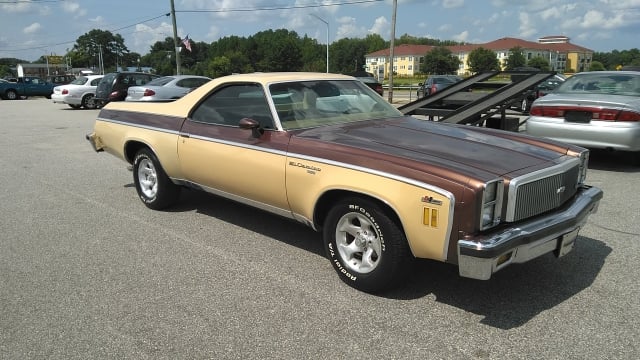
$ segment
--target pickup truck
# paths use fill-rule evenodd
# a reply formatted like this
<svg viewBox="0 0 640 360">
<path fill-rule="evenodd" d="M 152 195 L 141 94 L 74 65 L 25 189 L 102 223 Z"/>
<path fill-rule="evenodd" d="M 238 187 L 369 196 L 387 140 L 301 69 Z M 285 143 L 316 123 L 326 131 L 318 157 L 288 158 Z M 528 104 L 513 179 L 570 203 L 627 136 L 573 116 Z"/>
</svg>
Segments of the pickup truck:
<svg viewBox="0 0 640 360">
<path fill-rule="evenodd" d="M 53 91 L 54 85 L 43 80 L 37 77 L 20 77 L 17 82 L 4 82 L 0 83 L 0 95 L 3 99 L 14 100 L 30 96 L 45 96 L 46 98 L 50 98 Z"/>
<path fill-rule="evenodd" d="M 195 189 L 231 199 L 297 221 L 321 232 L 327 258 L 342 281 L 365 292 L 383 291 L 397 285 L 410 274 L 413 258 L 425 258 L 458 265 L 460 276 L 484 280 L 512 264 L 523 263 L 548 253 L 560 258 L 571 251 L 590 214 L 595 213 L 603 191 L 585 183 L 589 151 L 576 146 L 510 132 L 456 124 L 442 124 L 406 116 L 357 79 L 343 75 L 307 73 L 253 73 L 216 78 L 171 103 L 110 102 L 99 112 L 92 132 L 86 136 L 95 151 L 108 153 L 130 164 L 138 197 L 149 209 L 162 210 L 175 204 L 182 188 Z M 212 241 L 237 241 L 240 246 L 252 247 L 251 239 L 210 234 Z M 294 265 L 295 259 L 285 259 L 291 269 L 305 264 Z M 247 224 L 254 220 L 250 216 L 237 221 Z M 559 264 L 556 272 L 573 271 Z"/>
</svg>

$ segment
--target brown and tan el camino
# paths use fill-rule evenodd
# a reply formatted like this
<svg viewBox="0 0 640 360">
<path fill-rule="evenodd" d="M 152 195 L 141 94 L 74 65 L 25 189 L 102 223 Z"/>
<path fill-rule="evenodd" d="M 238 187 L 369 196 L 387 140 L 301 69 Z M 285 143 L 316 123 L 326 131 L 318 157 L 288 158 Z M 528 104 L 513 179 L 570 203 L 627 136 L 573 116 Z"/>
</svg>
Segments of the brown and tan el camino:
<svg viewBox="0 0 640 360">
<path fill-rule="evenodd" d="M 86 136 L 96 151 L 106 151 L 133 165 L 134 182 L 140 199 L 151 209 L 164 209 L 178 200 L 181 187 L 190 187 L 222 196 L 301 222 L 323 233 L 326 254 L 342 281 L 367 293 L 387 289 L 407 275 L 413 258 L 432 259 L 457 265 L 461 276 L 483 280 L 511 264 L 526 262 L 548 252 L 560 257 L 572 250 L 579 231 L 602 198 L 602 190 L 585 184 L 589 151 L 579 147 L 508 132 L 471 126 L 443 124 L 403 115 L 367 86 L 352 77 L 332 74 L 304 73 L 262 73 L 231 76 L 215 79 L 172 103 L 110 103 L 100 111 L 93 134 Z"/>
</svg>

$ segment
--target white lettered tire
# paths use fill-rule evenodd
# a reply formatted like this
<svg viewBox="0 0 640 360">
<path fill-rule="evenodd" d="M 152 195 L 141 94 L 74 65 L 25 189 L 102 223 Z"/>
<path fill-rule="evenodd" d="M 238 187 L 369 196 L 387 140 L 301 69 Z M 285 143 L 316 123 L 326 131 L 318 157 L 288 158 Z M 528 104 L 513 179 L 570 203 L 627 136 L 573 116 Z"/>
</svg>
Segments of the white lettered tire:
<svg viewBox="0 0 640 360">
<path fill-rule="evenodd" d="M 403 232 L 381 205 L 367 199 L 354 197 L 342 200 L 335 204 L 328 214 L 323 229 L 323 235 L 326 254 L 341 279 L 350 286 L 366 292 L 377 292 L 386 290 L 401 283 L 413 259 Z"/>
</svg>

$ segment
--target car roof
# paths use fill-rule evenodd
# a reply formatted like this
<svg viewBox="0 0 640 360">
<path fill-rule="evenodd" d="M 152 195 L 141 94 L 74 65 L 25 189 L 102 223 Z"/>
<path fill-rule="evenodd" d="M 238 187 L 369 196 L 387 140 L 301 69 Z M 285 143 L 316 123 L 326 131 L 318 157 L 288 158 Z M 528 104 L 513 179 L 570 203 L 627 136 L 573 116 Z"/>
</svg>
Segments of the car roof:
<svg viewBox="0 0 640 360">
<path fill-rule="evenodd" d="M 305 72 L 274 72 L 272 73 L 257 73 L 237 74 L 221 77 L 214 79 L 214 82 L 242 81 L 253 82 L 258 82 L 266 85 L 275 82 L 299 81 L 312 80 L 355 80 L 354 77 L 340 74 Z"/>
</svg>

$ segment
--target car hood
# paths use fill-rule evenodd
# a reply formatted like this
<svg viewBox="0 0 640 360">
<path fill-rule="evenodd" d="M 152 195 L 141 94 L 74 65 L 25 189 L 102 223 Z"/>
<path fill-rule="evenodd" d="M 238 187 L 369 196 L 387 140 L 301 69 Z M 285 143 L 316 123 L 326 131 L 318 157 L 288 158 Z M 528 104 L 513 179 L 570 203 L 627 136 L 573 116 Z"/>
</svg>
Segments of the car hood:
<svg viewBox="0 0 640 360">
<path fill-rule="evenodd" d="M 533 144 L 544 141 L 515 133 L 463 125 L 446 124 L 420 120 L 409 116 L 392 120 L 363 122 L 337 127 L 333 126 L 304 130 L 294 136 L 322 141 L 340 145 L 362 149 L 398 158 L 407 159 L 447 169 L 454 169 L 463 174 L 474 177 L 482 174 L 496 176 L 500 176 L 553 161 L 566 154 L 566 147 L 562 153 L 550 149 L 558 144 L 556 143 L 545 148 Z"/>
</svg>

